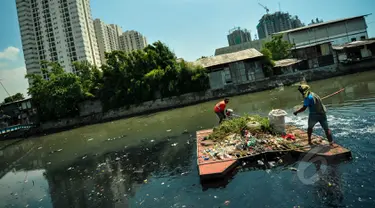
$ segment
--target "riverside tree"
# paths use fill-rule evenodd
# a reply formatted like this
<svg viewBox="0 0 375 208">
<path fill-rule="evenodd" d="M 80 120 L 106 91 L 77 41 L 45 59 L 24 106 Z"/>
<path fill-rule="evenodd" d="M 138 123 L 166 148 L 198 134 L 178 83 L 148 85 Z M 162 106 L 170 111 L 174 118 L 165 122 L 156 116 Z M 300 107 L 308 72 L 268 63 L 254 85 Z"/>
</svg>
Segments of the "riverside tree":
<svg viewBox="0 0 375 208">
<path fill-rule="evenodd" d="M 174 96 L 190 92 L 194 92 L 203 91 L 209 88 L 208 75 L 202 67 L 187 63 L 184 60 L 178 61 L 174 53 L 164 44 L 159 41 L 147 46 L 144 50 L 139 50 L 128 53 L 121 51 L 116 51 L 106 54 L 107 63 L 102 66 L 103 74 L 103 87 L 101 93 L 101 99 L 105 109 L 116 108 L 133 104 L 137 104 L 145 101 Z"/>
<path fill-rule="evenodd" d="M 208 76 L 205 70 L 201 66 L 197 66 L 182 60 L 178 60 L 173 52 L 164 44 L 159 41 L 147 46 L 144 50 L 138 50 L 127 53 L 123 51 L 114 51 L 106 54 L 106 64 L 102 64 L 101 71 L 87 62 L 78 62 L 74 64 L 77 74 L 65 72 L 58 63 L 47 63 L 49 69 L 42 69 L 43 73 L 47 74 L 50 79 L 46 80 L 39 74 L 30 74 L 25 77 L 33 79 L 33 83 L 30 87 L 28 92 L 32 97 L 35 104 L 39 111 L 42 122 L 43 121 L 75 116 L 79 114 L 78 104 L 84 100 L 93 98 L 100 99 L 103 105 L 104 110 L 113 109 L 140 103 L 151 100 L 184 94 L 184 93 L 204 91 L 209 88 Z"/>
<path fill-rule="evenodd" d="M 21 93 L 17 93 L 12 96 L 6 97 L 3 102 L 4 104 L 7 103 L 13 102 L 25 99 L 23 94 Z"/>
<path fill-rule="evenodd" d="M 41 74 L 30 74 L 26 75 L 26 78 L 30 78 L 34 81 L 28 90 L 28 94 L 32 96 L 33 102 L 37 109 L 38 109 L 40 120 L 44 121 L 76 116 L 79 112 L 78 107 L 78 103 L 93 96 L 90 92 L 90 90 L 87 86 L 88 84 L 85 77 L 81 77 L 73 73 L 67 73 L 58 63 L 50 62 L 43 62 L 48 67 L 42 69 L 42 72 L 48 76 L 48 80 L 44 79 Z"/>
<path fill-rule="evenodd" d="M 291 49 L 293 46 L 293 45 L 286 41 L 282 39 L 284 37 L 281 35 L 274 35 L 271 41 L 265 43 L 264 46 L 267 49 L 271 52 L 272 56 L 272 60 L 279 60 L 289 58 L 291 57 Z"/>
</svg>

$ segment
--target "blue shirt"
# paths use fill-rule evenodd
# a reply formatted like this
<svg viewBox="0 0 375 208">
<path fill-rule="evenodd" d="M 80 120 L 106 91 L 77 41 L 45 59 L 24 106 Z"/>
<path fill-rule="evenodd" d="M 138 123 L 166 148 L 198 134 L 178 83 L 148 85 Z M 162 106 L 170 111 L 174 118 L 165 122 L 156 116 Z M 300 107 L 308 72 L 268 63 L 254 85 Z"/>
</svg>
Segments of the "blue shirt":
<svg viewBox="0 0 375 208">
<path fill-rule="evenodd" d="M 315 110 L 313 106 L 314 106 L 314 99 L 312 95 L 311 96 L 311 92 L 304 100 L 304 107 L 308 107 L 309 109 L 310 114 L 315 112 Z"/>
<path fill-rule="evenodd" d="M 320 113 L 325 113 L 324 110 L 325 110 L 323 105 L 322 104 L 323 103 L 315 103 L 314 97 L 313 96 L 311 92 L 304 100 L 304 106 L 309 108 L 309 112 L 310 114 L 314 114 L 318 113 L 317 110 L 317 106 L 318 107 L 318 109 L 321 109 L 319 113 L 322 114 Z M 320 105 L 318 106 L 316 105 Z M 321 104 L 322 106 L 320 106 Z M 324 112 L 321 112 L 322 111 Z"/>
</svg>

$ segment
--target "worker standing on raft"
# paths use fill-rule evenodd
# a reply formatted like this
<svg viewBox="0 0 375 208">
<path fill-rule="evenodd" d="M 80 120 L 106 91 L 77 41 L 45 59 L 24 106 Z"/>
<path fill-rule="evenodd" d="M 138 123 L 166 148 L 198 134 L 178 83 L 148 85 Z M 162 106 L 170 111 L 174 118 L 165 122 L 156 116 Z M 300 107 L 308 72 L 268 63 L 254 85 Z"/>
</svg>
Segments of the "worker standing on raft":
<svg viewBox="0 0 375 208">
<path fill-rule="evenodd" d="M 309 85 L 303 84 L 301 85 L 300 85 L 298 89 L 299 91 L 302 95 L 304 99 L 304 102 L 303 107 L 293 113 L 295 114 L 293 115 L 297 116 L 297 114 L 305 111 L 307 107 L 309 108 L 308 129 L 307 131 L 308 135 L 308 142 L 310 146 L 312 144 L 311 139 L 313 128 L 317 122 L 319 122 L 324 130 L 331 147 L 336 147 L 336 146 L 333 141 L 330 129 L 329 130 L 328 123 L 326 113 L 326 108 L 322 102 L 321 98 L 316 94 L 310 91 L 310 89 Z"/>
<path fill-rule="evenodd" d="M 229 99 L 227 98 L 224 99 L 224 100 L 217 103 L 214 108 L 214 111 L 217 115 L 219 119 L 219 125 L 226 117 L 225 112 L 226 104 L 229 103 Z"/>
</svg>

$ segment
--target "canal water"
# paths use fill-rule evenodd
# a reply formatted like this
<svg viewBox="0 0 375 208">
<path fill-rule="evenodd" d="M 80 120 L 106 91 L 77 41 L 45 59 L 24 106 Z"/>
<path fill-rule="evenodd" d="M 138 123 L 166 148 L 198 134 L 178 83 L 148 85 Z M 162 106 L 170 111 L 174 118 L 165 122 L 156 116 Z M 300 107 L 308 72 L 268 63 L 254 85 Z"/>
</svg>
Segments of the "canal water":
<svg viewBox="0 0 375 208">
<path fill-rule="evenodd" d="M 53 207 L 57 208 L 80 207 L 242 207 L 375 207 L 375 176 L 374 172 L 375 158 L 375 71 L 371 71 L 309 83 L 314 91 L 322 97 L 345 87 L 345 91 L 323 101 L 327 106 L 329 123 L 336 142 L 352 150 L 353 160 L 335 164 L 328 164 L 318 172 L 314 165 L 305 164 L 305 170 L 294 171 L 286 167 L 278 167 L 267 170 L 263 169 L 248 170 L 242 169 L 227 182 L 208 187 L 201 185 L 198 175 L 196 159 L 195 131 L 210 128 L 216 125 L 218 119 L 212 111 L 215 101 L 154 114 L 94 125 L 36 138 L 0 142 L 0 207 Z M 265 115 L 273 108 L 280 108 L 289 112 L 286 121 L 306 129 L 307 123 L 307 112 L 293 117 L 293 107 L 301 103 L 301 97 L 294 85 L 269 91 L 232 97 L 228 107 L 239 113 L 255 113 Z M 315 176 L 309 183 L 299 176 L 301 171 L 306 177 Z M 296 162 L 289 167 L 301 167 L 302 162 Z M 323 135 L 319 124 L 314 132 Z"/>
</svg>

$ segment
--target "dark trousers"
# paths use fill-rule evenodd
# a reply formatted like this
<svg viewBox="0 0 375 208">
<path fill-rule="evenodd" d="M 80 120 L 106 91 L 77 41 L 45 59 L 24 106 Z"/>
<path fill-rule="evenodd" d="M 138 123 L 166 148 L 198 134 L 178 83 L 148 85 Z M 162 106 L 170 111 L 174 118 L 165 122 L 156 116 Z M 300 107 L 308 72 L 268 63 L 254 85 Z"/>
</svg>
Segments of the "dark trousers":
<svg viewBox="0 0 375 208">
<path fill-rule="evenodd" d="M 215 112 L 219 119 L 219 125 L 226 117 L 224 113 L 224 111 L 219 111 L 221 112 Z"/>
</svg>

